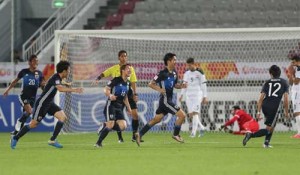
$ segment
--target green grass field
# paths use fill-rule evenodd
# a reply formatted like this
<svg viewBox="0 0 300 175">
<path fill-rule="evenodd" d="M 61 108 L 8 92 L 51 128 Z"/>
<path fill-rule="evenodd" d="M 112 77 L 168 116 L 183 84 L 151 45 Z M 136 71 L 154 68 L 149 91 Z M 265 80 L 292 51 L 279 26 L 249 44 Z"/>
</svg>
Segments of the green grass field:
<svg viewBox="0 0 300 175">
<path fill-rule="evenodd" d="M 117 142 L 117 137 L 116 133 L 110 133 L 104 142 L 103 148 L 94 148 L 93 145 L 97 139 L 97 134 L 81 134 L 59 135 L 59 141 L 65 147 L 61 150 L 47 145 L 47 141 L 50 137 L 50 133 L 38 133 L 30 132 L 19 141 L 16 149 L 12 151 L 9 145 L 9 133 L 0 133 L 0 175 L 7 175 L 103 175 L 108 174 L 115 175 L 119 174 L 126 175 L 134 175 L 138 174 L 147 175 L 191 175 L 195 174 L 210 175 L 255 175 L 284 175 L 293 175 L 299 173 L 299 163 L 300 141 L 289 137 L 294 133 L 274 133 L 272 140 L 272 144 L 275 148 L 267 149 L 262 148 L 263 138 L 250 139 L 246 147 L 242 147 L 242 142 L 243 136 L 237 136 L 224 133 L 206 133 L 204 137 L 200 138 L 189 138 L 187 133 L 182 133 L 186 143 L 180 144 L 171 138 L 171 133 L 149 133 L 144 137 L 145 141 L 139 148 L 135 143 L 131 142 L 131 133 L 124 133 L 125 142 L 121 144 Z"/>
</svg>

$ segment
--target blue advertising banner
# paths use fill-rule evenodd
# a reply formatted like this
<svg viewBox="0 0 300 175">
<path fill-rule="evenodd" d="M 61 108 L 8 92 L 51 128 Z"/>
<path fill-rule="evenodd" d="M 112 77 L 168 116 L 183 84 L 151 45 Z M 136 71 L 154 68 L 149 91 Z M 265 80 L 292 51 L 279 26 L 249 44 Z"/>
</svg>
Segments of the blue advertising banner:
<svg viewBox="0 0 300 175">
<path fill-rule="evenodd" d="M 16 122 L 16 121 L 22 114 L 22 108 L 19 101 L 19 96 L 17 95 L 9 95 L 5 97 L 1 95 L 0 96 L 0 132 L 10 132 L 14 130 L 14 126 Z M 53 131 L 54 125 L 54 120 L 52 116 L 46 116 L 45 118 L 38 127 L 32 130 L 33 131 Z M 28 119 L 29 123 L 30 119 Z"/>
</svg>

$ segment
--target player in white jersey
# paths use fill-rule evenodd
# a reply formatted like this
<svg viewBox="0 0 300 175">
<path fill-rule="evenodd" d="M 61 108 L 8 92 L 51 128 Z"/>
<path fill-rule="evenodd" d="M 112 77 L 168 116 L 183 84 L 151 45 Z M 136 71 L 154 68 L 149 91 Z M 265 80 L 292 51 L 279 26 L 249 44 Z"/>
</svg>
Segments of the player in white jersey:
<svg viewBox="0 0 300 175">
<path fill-rule="evenodd" d="M 179 101 L 181 102 L 184 95 L 185 95 L 186 99 L 186 103 L 188 111 L 189 117 L 192 117 L 192 131 L 190 137 L 195 137 L 198 129 L 198 125 L 200 128 L 200 132 L 199 137 L 203 136 L 205 128 L 202 124 L 200 120 L 201 103 L 206 104 L 207 102 L 207 87 L 206 83 L 207 81 L 203 71 L 198 68 L 197 67 L 195 63 L 194 58 L 188 58 L 186 62 L 187 64 L 188 70 L 184 73 L 183 82 L 187 84 L 187 88 L 183 89 L 182 89 L 180 97 L 179 96 Z"/>
<path fill-rule="evenodd" d="M 288 77 L 291 87 L 290 92 L 291 90 L 291 96 L 293 107 L 293 114 L 295 118 L 296 122 L 296 126 L 297 132 L 292 138 L 296 138 L 300 139 L 300 56 L 296 54 L 291 57 L 291 60 L 292 62 L 288 69 Z"/>
</svg>

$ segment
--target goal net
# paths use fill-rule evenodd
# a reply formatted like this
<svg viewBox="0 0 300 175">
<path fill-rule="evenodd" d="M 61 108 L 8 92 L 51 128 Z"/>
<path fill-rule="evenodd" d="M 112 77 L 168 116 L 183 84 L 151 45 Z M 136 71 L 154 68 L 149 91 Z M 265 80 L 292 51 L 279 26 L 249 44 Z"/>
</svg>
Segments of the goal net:
<svg viewBox="0 0 300 175">
<path fill-rule="evenodd" d="M 105 121 L 103 110 L 107 99 L 104 95 L 103 88 L 111 78 L 102 79 L 97 87 L 91 86 L 91 82 L 107 68 L 118 63 L 118 52 L 125 49 L 128 54 L 128 62 L 134 66 L 138 80 L 136 89 L 139 94 L 138 109 L 140 120 L 140 126 L 144 125 L 155 115 L 155 111 L 158 105 L 159 93 L 151 89 L 147 86 L 149 82 L 160 70 L 164 68 L 163 57 L 166 53 L 171 52 L 177 55 L 176 69 L 181 79 L 186 68 L 185 62 L 188 57 L 193 57 L 204 72 L 208 81 L 208 105 L 202 105 L 201 114 L 201 120 L 208 130 L 215 131 L 231 117 L 230 110 L 233 105 L 239 105 L 254 117 L 257 110 L 257 101 L 260 93 L 261 87 L 265 80 L 269 79 L 268 69 L 271 65 L 276 64 L 281 67 L 282 73 L 281 77 L 286 78 L 286 69 L 289 64 L 288 54 L 297 48 L 300 40 L 300 28 L 258 28 L 254 29 L 198 29 L 150 30 L 107 30 L 55 31 L 55 62 L 64 59 L 71 61 L 71 74 L 67 81 L 73 81 L 74 85 L 84 87 L 86 91 L 82 94 L 68 94 L 61 93 L 57 99 L 67 114 L 68 120 L 64 127 L 64 132 L 93 132 L 97 130 L 99 123 Z M 162 122 L 152 128 L 150 132 L 172 132 L 176 117 L 167 114 Z M 293 120 L 284 119 L 282 104 L 278 111 L 279 118 L 276 130 L 281 131 L 293 130 Z M 179 90 L 174 90 L 174 100 L 180 105 L 185 109 L 184 104 L 179 104 L 178 99 Z M 131 130 L 131 117 L 125 113 L 128 126 L 127 131 Z M 187 120 L 181 128 L 185 131 L 189 131 L 189 123 Z M 236 124 L 231 127 L 237 131 Z M 260 121 L 261 127 L 263 127 L 263 121 Z"/>
</svg>

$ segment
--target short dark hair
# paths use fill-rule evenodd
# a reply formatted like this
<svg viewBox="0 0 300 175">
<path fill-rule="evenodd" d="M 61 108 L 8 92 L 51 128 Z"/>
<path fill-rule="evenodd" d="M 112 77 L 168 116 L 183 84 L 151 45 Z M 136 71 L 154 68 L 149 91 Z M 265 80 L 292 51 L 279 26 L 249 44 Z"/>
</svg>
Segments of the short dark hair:
<svg viewBox="0 0 300 175">
<path fill-rule="evenodd" d="M 293 56 L 291 58 L 292 61 L 298 61 L 296 62 L 300 61 L 300 55 L 296 54 L 293 54 Z"/>
<path fill-rule="evenodd" d="M 34 59 L 38 57 L 37 56 L 33 54 L 33 55 L 30 56 L 28 60 L 28 62 L 30 62 Z"/>
<path fill-rule="evenodd" d="M 59 61 L 61 62 L 57 63 L 56 68 L 57 73 L 61 73 L 65 70 L 68 70 L 69 66 L 70 68 L 70 63 L 67 61 Z"/>
<path fill-rule="evenodd" d="M 119 57 L 124 53 L 128 54 L 127 53 L 125 50 L 120 50 L 118 53 L 118 57 Z"/>
<path fill-rule="evenodd" d="M 171 60 L 175 55 L 176 57 L 176 54 L 172 53 L 167 53 L 164 57 L 164 63 L 167 67 L 167 61 Z"/>
<path fill-rule="evenodd" d="M 236 105 L 231 108 L 235 110 L 240 110 L 241 108 L 237 105 Z"/>
<path fill-rule="evenodd" d="M 127 63 L 127 64 L 122 65 L 120 68 L 120 74 L 122 77 L 122 70 L 126 70 L 124 69 L 128 66 L 132 66 L 131 65 Z"/>
<path fill-rule="evenodd" d="M 186 63 L 190 64 L 194 64 L 195 63 L 194 58 L 191 58 L 191 57 L 187 59 L 186 62 Z"/>
<path fill-rule="evenodd" d="M 269 69 L 269 73 L 275 78 L 279 78 L 281 74 L 281 69 L 276 65 L 272 65 Z"/>
</svg>

